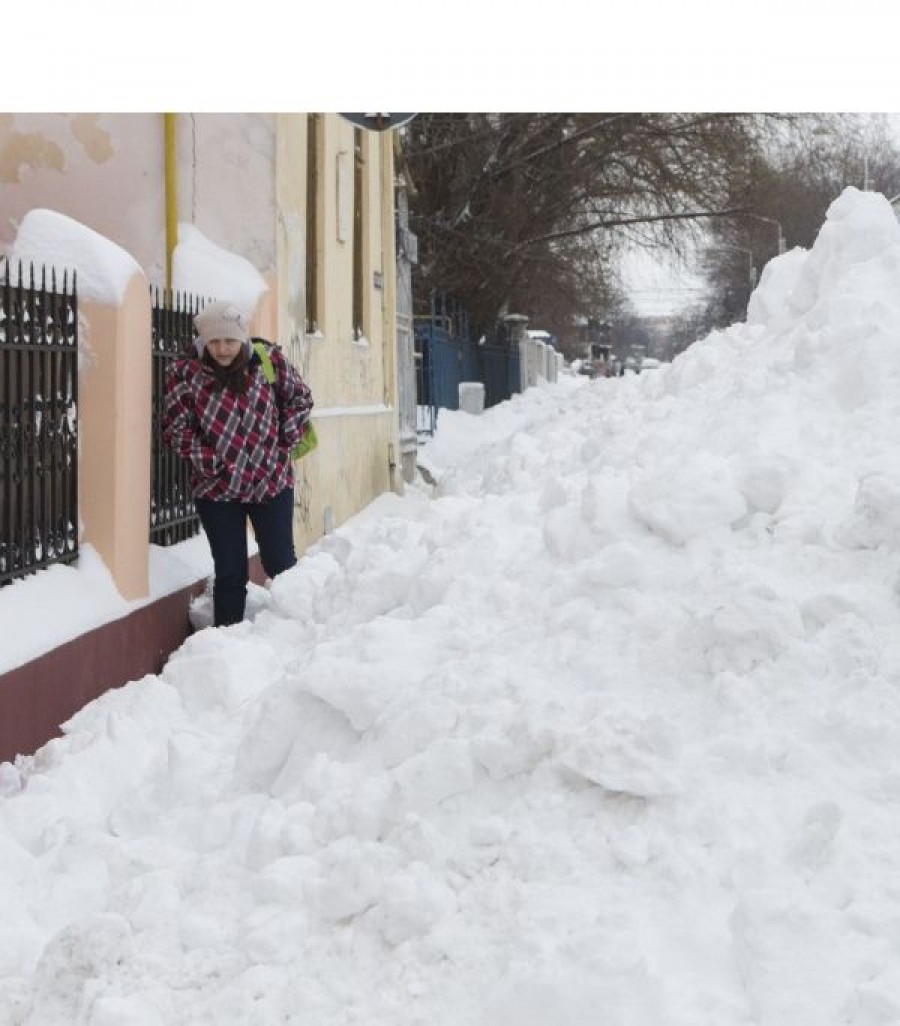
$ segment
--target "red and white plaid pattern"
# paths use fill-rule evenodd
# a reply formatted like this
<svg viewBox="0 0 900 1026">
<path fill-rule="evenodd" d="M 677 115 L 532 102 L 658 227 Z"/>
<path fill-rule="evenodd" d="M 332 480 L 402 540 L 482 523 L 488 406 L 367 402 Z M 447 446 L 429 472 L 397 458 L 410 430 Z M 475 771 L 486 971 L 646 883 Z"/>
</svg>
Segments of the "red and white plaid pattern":
<svg viewBox="0 0 900 1026">
<path fill-rule="evenodd" d="M 255 351 L 249 361 L 250 387 L 242 394 L 225 389 L 215 392 L 213 372 L 197 359 L 174 360 L 167 377 L 164 416 L 164 442 L 191 463 L 193 496 L 211 500 L 266 501 L 294 483 L 289 451 L 303 434 L 313 403 L 309 388 L 278 347 L 271 347 L 270 355 L 276 376 L 272 386 L 267 383 Z"/>
</svg>

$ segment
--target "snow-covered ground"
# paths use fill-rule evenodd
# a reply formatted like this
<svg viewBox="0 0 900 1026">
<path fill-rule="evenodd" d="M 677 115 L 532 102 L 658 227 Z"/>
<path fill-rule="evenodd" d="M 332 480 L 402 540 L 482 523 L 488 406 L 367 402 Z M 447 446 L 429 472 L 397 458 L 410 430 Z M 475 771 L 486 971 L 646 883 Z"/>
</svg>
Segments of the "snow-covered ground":
<svg viewBox="0 0 900 1026">
<path fill-rule="evenodd" d="M 713 335 L 652 375 L 541 386 L 479 417 L 445 412 L 424 456 L 439 486 L 381 498 L 275 581 L 253 622 L 194 634 L 161 673 L 104 696 L 71 720 L 66 736 L 0 773 L 0 1022 L 36 1026 L 151 1026 L 295 1023 L 311 1026 L 879 1026 L 900 1023 L 900 230 L 884 197 L 849 190 L 835 203 L 812 251 L 787 253 L 766 268 L 746 323 Z"/>
</svg>

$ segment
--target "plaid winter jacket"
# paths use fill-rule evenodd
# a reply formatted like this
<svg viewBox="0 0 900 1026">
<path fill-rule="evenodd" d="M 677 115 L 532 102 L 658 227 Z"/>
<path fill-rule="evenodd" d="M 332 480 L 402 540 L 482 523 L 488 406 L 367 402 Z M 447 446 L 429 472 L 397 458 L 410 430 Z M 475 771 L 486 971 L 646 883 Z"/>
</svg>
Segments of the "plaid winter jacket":
<svg viewBox="0 0 900 1026">
<path fill-rule="evenodd" d="M 163 433 L 166 444 L 190 462 L 194 498 L 263 502 L 294 484 L 293 472 L 289 452 L 304 432 L 313 404 L 310 390 L 277 346 L 271 347 L 270 354 L 276 377 L 272 385 L 267 382 L 255 351 L 248 364 L 249 386 L 243 395 L 226 389 L 216 392 L 213 372 L 197 358 L 175 359 L 169 371 L 166 384 Z"/>
</svg>

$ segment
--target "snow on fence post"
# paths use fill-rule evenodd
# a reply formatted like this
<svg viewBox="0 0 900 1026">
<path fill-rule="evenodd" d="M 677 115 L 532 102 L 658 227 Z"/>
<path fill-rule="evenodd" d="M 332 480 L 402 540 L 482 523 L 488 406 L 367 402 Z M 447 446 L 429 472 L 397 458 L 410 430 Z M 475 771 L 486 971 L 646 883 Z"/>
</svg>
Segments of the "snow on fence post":
<svg viewBox="0 0 900 1026">
<path fill-rule="evenodd" d="M 559 379 L 559 375 L 564 366 L 564 358 L 562 354 L 555 350 L 552 355 L 552 381 L 556 383 Z"/>
<path fill-rule="evenodd" d="M 142 273 L 133 274 L 118 305 L 92 300 L 82 301 L 80 308 L 86 320 L 92 365 L 81 369 L 79 380 L 82 448 L 79 469 L 83 540 L 94 546 L 109 570 L 121 595 L 130 600 L 146 597 L 149 592 L 149 554 L 148 523 L 150 503 L 151 441 L 151 320 L 148 282 Z"/>
<path fill-rule="evenodd" d="M 528 338 L 528 350 L 529 354 L 528 365 L 528 384 L 531 388 L 536 385 L 538 380 L 540 355 L 539 350 L 539 344 L 536 340 Z"/>
<path fill-rule="evenodd" d="M 555 381 L 555 352 L 551 344 L 545 344 L 544 359 L 544 376 L 546 381 L 551 382 Z"/>
<path fill-rule="evenodd" d="M 548 346 L 542 340 L 536 340 L 537 359 L 536 364 L 537 368 L 536 381 L 540 379 L 549 380 L 549 375 L 547 366 L 548 362 Z"/>
</svg>

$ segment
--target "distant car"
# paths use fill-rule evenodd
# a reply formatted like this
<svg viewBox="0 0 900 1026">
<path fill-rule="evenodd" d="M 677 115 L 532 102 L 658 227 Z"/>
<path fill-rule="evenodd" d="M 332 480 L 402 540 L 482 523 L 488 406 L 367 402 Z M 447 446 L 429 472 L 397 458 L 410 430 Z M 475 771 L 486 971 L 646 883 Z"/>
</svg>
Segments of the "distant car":
<svg viewBox="0 0 900 1026">
<path fill-rule="evenodd" d="M 594 370 L 593 365 L 590 361 L 584 361 L 581 365 L 578 371 L 579 374 L 588 376 L 593 378 L 594 374 Z"/>
<path fill-rule="evenodd" d="M 641 372 L 648 370 L 656 369 L 660 367 L 662 361 L 656 358 L 646 357 L 641 361 L 640 368 Z"/>
</svg>

